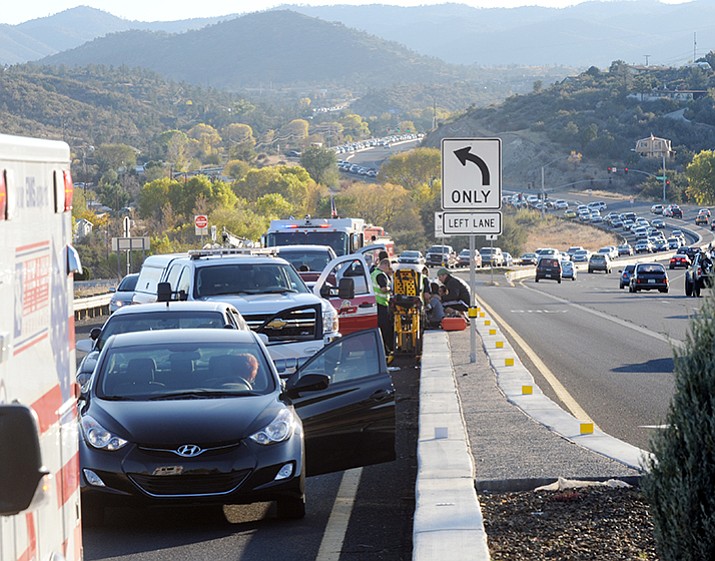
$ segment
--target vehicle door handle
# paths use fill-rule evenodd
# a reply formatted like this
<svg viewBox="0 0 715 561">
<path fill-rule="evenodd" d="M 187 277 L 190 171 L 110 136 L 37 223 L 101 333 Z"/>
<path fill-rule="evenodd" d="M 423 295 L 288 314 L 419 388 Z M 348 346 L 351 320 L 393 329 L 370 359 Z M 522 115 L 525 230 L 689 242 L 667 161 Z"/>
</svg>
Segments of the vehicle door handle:
<svg viewBox="0 0 715 561">
<path fill-rule="evenodd" d="M 392 398 L 394 391 L 384 390 L 386 389 L 378 390 L 371 395 L 370 398 L 373 401 L 383 401 Z"/>
<path fill-rule="evenodd" d="M 376 305 L 375 304 L 375 303 L 368 302 L 364 302 L 358 305 L 360 306 L 357 307 L 364 308 L 370 308 Z"/>
</svg>

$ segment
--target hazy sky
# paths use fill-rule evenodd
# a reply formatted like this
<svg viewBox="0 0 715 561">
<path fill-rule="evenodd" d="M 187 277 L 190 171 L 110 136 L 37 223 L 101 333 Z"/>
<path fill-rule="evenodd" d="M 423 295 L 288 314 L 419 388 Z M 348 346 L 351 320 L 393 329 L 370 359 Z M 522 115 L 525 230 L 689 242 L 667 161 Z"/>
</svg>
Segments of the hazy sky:
<svg viewBox="0 0 715 561">
<path fill-rule="evenodd" d="M 349 4 L 353 5 L 370 4 L 380 4 L 410 6 L 444 3 L 433 0 L 306 0 L 292 2 L 269 0 L 175 0 L 171 3 L 164 0 L 28 0 L 17 3 L 12 0 L 5 0 L 0 16 L 0 23 L 14 24 L 54 14 L 79 5 L 87 5 L 126 19 L 145 21 L 167 21 L 200 17 L 208 17 L 239 13 L 251 12 L 286 4 L 321 5 Z M 451 0 L 455 3 L 460 3 L 478 7 L 514 7 L 528 5 L 536 5 L 554 7 L 561 7 L 581 3 L 577 0 Z M 669 4 L 680 0 L 668 0 Z"/>
</svg>

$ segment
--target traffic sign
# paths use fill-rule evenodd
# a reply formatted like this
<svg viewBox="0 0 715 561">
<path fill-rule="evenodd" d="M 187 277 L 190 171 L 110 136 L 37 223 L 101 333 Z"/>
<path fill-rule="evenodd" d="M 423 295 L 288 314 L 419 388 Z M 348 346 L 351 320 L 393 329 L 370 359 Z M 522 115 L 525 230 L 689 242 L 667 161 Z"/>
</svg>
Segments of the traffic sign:
<svg viewBox="0 0 715 561">
<path fill-rule="evenodd" d="M 194 215 L 195 234 L 201 236 L 206 235 L 208 227 L 208 217 L 205 215 Z"/>
<path fill-rule="evenodd" d="M 502 232 L 502 215 L 500 211 L 493 212 L 478 212 L 472 213 L 442 212 L 442 229 L 445 234 L 456 235 L 500 235 Z"/>
<path fill-rule="evenodd" d="M 502 159 L 501 138 L 484 138 L 456 139 L 444 138 L 441 143 L 442 151 L 442 208 L 446 210 L 485 210 L 501 208 L 501 191 Z"/>
<path fill-rule="evenodd" d="M 435 212 L 435 237 L 440 238 L 449 237 L 445 235 L 443 229 L 443 217 L 442 219 L 443 213 L 441 212 Z"/>
</svg>

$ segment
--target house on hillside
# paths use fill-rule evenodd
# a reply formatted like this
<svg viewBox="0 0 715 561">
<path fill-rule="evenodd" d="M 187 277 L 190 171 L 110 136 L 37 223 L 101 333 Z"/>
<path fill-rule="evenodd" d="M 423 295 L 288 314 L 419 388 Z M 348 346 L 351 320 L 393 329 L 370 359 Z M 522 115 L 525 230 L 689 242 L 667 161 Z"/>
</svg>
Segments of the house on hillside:
<svg viewBox="0 0 715 561">
<path fill-rule="evenodd" d="M 75 227 L 74 236 L 74 242 L 76 243 L 81 241 L 87 237 L 91 233 L 93 229 L 93 223 L 81 217 L 76 223 Z"/>
<path fill-rule="evenodd" d="M 674 152 L 671 146 L 671 141 L 667 139 L 656 137 L 651 133 L 650 137 L 638 140 L 636 143 L 635 151 L 641 156 L 649 158 L 656 158 L 660 159 L 664 158 L 668 159 L 674 156 Z"/>
</svg>

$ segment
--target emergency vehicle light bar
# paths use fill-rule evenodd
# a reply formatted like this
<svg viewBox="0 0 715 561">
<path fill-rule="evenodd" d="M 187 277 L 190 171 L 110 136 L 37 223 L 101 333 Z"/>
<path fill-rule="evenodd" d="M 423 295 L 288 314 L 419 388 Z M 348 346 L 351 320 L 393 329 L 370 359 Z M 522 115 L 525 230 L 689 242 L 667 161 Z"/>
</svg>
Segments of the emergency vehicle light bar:
<svg viewBox="0 0 715 561">
<path fill-rule="evenodd" d="M 195 260 L 203 257 L 220 256 L 251 255 L 276 256 L 278 252 L 277 248 L 272 247 L 270 248 L 218 248 L 212 249 L 190 250 L 188 253 L 190 259 Z"/>
<path fill-rule="evenodd" d="M 290 224 L 282 227 L 290 229 L 307 228 L 331 228 L 331 224 L 318 224 L 306 223 L 304 224 Z"/>
</svg>

